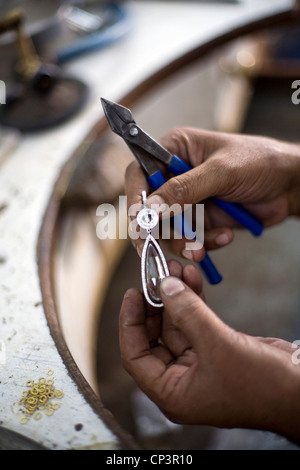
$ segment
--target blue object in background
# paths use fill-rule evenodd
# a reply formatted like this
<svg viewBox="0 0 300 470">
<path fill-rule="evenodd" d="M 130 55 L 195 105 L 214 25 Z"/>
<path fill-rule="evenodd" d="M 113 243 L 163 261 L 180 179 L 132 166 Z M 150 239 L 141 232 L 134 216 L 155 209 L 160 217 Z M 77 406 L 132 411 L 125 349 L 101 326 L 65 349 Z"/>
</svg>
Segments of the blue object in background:
<svg viewBox="0 0 300 470">
<path fill-rule="evenodd" d="M 129 13 L 125 7 L 117 3 L 112 3 L 107 6 L 107 13 L 112 17 L 112 21 L 107 26 L 76 40 L 72 43 L 60 48 L 56 53 L 56 62 L 60 65 L 85 53 L 104 48 L 120 40 L 128 34 L 132 28 L 132 22 Z"/>
</svg>

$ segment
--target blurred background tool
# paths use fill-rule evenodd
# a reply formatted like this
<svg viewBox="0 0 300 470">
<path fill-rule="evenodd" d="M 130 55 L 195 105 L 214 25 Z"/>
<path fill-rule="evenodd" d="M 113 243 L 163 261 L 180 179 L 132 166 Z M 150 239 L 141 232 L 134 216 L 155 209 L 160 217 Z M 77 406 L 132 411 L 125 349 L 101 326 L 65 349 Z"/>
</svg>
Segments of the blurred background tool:
<svg viewBox="0 0 300 470">
<path fill-rule="evenodd" d="M 132 22 L 127 8 L 120 2 L 101 0 L 13 0 L 9 2 L 0 0 L 0 18 L 5 17 L 13 8 L 22 8 L 26 14 L 26 29 L 40 55 L 45 58 L 55 58 L 56 63 L 61 64 L 82 54 L 103 48 L 123 38 L 132 29 Z M 5 49 L 13 42 L 12 35 L 7 35 L 0 43 Z M 2 68 L 3 64 L 0 64 L 0 73 Z"/>
<path fill-rule="evenodd" d="M 0 77 L 7 85 L 7 104 L 0 107 L 0 124 L 26 132 L 32 132 L 49 128 L 66 121 L 81 109 L 87 98 L 87 86 L 76 77 L 66 77 L 61 68 L 62 64 L 92 50 L 100 49 L 120 39 L 129 31 L 130 27 L 125 8 L 115 3 L 104 4 L 98 1 L 89 1 L 85 2 L 75 1 L 51 2 L 28 0 L 0 4 L 0 53 L 4 60 L 0 65 Z M 22 5 L 22 9 L 8 7 Z"/>
<path fill-rule="evenodd" d="M 84 83 L 74 78 L 63 77 L 56 65 L 43 63 L 36 50 L 31 38 L 23 31 L 24 12 L 20 9 L 14 9 L 0 20 L 0 34 L 14 30 L 16 38 L 16 45 L 19 56 L 14 68 L 14 72 L 18 78 L 18 82 L 11 86 L 5 103 L 0 106 L 0 124 L 18 129 L 24 132 L 41 130 L 63 122 L 79 110 L 85 101 L 87 94 L 87 88 Z"/>
<path fill-rule="evenodd" d="M 58 15 L 63 26 L 63 45 L 53 52 L 58 63 L 61 64 L 78 56 L 85 53 L 104 48 L 125 37 L 132 27 L 131 21 L 126 8 L 119 3 L 111 2 L 103 7 L 103 2 L 93 0 L 82 2 L 76 0 L 72 2 L 65 1 L 58 11 Z"/>
</svg>

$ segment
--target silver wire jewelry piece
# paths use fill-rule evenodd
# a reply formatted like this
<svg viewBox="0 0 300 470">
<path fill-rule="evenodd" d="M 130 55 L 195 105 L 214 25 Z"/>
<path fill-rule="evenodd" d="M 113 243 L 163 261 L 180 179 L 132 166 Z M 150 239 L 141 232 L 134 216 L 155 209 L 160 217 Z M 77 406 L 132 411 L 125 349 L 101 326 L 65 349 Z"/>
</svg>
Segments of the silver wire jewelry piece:
<svg viewBox="0 0 300 470">
<path fill-rule="evenodd" d="M 143 249 L 141 259 L 141 273 L 144 296 L 149 304 L 155 307 L 163 307 L 162 300 L 160 294 L 160 284 L 162 280 L 169 275 L 169 270 L 165 258 L 161 249 L 155 238 L 151 235 L 151 231 L 157 224 L 159 220 L 158 214 L 152 209 L 147 207 L 146 191 L 142 191 L 143 205 L 143 209 L 137 214 L 137 221 L 140 226 L 141 227 L 147 230 L 148 234 Z"/>
</svg>

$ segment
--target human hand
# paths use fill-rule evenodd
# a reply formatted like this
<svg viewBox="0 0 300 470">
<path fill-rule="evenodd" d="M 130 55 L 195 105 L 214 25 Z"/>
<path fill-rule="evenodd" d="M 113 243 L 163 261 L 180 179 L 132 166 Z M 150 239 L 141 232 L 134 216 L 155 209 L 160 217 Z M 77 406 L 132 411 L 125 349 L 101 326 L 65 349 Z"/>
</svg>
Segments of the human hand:
<svg viewBox="0 0 300 470">
<path fill-rule="evenodd" d="M 291 344 L 280 339 L 252 337 L 238 332 L 226 325 L 205 303 L 203 299 L 201 277 L 198 270 L 192 265 L 181 267 L 179 263 L 173 261 L 170 265 L 170 271 L 174 277 L 165 278 L 160 286 L 165 309 L 155 309 L 146 305 L 142 295 L 139 291 L 132 289 L 125 294 L 120 315 L 120 348 L 124 367 L 132 376 L 140 388 L 154 401 L 169 419 L 178 423 L 209 425 L 220 427 L 241 427 L 267 430 L 281 434 L 295 441 L 300 440 L 300 407 L 299 403 L 300 381 L 300 368 L 293 364 L 291 358 L 293 350 Z"/>
<path fill-rule="evenodd" d="M 225 201 L 240 203 L 267 227 L 277 224 L 290 215 L 300 215 L 300 146 L 279 141 L 269 138 L 254 136 L 227 134 L 190 128 L 180 128 L 168 133 L 160 143 L 172 153 L 178 155 L 193 167 L 191 171 L 169 180 L 148 198 L 148 205 L 166 203 L 169 207 L 173 204 L 196 204 L 215 196 Z M 205 201 L 204 245 L 208 250 L 219 248 L 233 241 L 233 228 L 241 228 L 237 222 L 209 201 Z M 143 171 L 135 161 L 126 171 L 126 191 L 129 206 L 139 202 L 141 191 L 149 187 Z M 184 250 L 186 240 L 171 240 L 166 243 L 163 239 L 161 244 L 177 255 L 193 256 L 192 261 L 201 261 L 204 256 L 204 250 Z M 133 242 L 140 252 L 142 244 L 140 239 Z"/>
</svg>

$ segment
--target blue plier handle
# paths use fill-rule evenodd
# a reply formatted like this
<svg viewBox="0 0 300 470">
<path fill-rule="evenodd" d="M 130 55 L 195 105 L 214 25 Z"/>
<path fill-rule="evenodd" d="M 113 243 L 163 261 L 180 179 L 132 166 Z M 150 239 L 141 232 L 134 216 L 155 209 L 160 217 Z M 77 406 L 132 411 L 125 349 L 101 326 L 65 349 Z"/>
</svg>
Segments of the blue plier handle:
<svg viewBox="0 0 300 470">
<path fill-rule="evenodd" d="M 219 272 L 209 256 L 207 251 L 203 260 L 198 263 L 204 273 L 207 279 L 210 284 L 219 284 L 222 280 L 222 276 Z M 183 220 L 182 214 L 178 214 L 173 217 L 174 227 L 179 233 L 182 233 L 182 227 L 184 227 L 184 234 L 188 236 L 189 234 L 193 232 L 186 219 Z M 156 190 L 163 185 L 166 181 L 161 171 L 159 169 L 156 173 L 147 178 L 150 185 L 153 190 Z M 170 166 L 169 168 L 170 172 L 171 170 Z"/>
<path fill-rule="evenodd" d="M 222 209 L 247 229 L 255 236 L 261 235 L 263 228 L 262 224 L 239 204 L 222 201 L 216 198 L 211 198 L 215 205 L 216 205 Z M 210 284 L 217 284 L 222 281 L 222 277 L 207 253 L 207 251 L 204 258 L 199 264 Z M 168 170 L 176 176 L 185 173 L 193 168 L 174 154 L 171 162 L 168 167 Z M 158 171 L 149 177 L 148 176 L 148 181 L 153 190 L 156 190 L 163 185 L 166 181 L 161 171 L 159 169 Z M 174 217 L 174 226 L 178 231 L 182 223 L 182 219 L 181 214 Z M 185 232 L 188 236 L 188 232 L 192 230 L 188 227 L 186 219 L 184 222 Z"/>
<path fill-rule="evenodd" d="M 167 182 L 163 174 L 153 162 L 153 158 L 159 160 L 165 164 L 169 172 L 176 176 L 190 171 L 193 168 L 177 156 L 170 153 L 154 140 L 140 128 L 136 124 L 130 110 L 120 105 L 101 98 L 106 117 L 112 130 L 123 138 L 137 159 L 147 175 L 147 179 L 152 189 L 156 190 Z M 239 204 L 222 201 L 214 197 L 210 200 L 243 226 L 247 229 L 255 236 L 261 235 L 263 228 L 262 224 Z M 199 263 L 208 281 L 212 284 L 218 284 L 223 278 L 206 252 L 204 259 Z M 191 238 L 195 238 L 195 234 L 181 213 L 174 217 L 174 226 L 176 230 Z"/>
<path fill-rule="evenodd" d="M 215 197 L 210 198 L 210 200 L 224 211 L 233 218 L 245 228 L 249 230 L 256 237 L 261 235 L 263 231 L 263 226 L 259 220 L 257 219 L 244 208 L 240 204 L 229 202 L 223 201 Z M 173 157 L 167 169 L 176 176 L 177 176 L 191 170 L 193 168 L 177 156 L 173 154 Z M 151 180 L 155 180 L 157 177 L 157 181 L 161 180 L 161 175 L 156 174 L 158 176 L 153 175 Z"/>
</svg>

